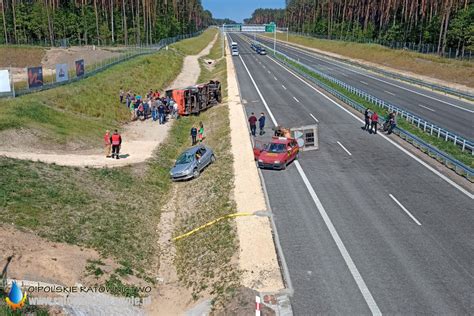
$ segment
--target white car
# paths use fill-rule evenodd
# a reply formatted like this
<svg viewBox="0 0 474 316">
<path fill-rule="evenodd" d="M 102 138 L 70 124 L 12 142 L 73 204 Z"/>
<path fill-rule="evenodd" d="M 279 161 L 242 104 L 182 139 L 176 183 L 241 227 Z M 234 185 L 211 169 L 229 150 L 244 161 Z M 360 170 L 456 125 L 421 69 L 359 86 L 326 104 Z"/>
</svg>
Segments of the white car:
<svg viewBox="0 0 474 316">
<path fill-rule="evenodd" d="M 237 49 L 233 49 L 231 54 L 233 55 L 231 56 L 239 56 L 239 53 Z"/>
</svg>

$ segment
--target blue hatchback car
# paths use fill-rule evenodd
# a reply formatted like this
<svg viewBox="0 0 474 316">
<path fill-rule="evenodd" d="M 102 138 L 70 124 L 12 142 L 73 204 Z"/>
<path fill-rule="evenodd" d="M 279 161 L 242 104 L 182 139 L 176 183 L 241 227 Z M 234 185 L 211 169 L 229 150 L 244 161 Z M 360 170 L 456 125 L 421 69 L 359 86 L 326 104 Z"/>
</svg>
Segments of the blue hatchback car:
<svg viewBox="0 0 474 316">
<path fill-rule="evenodd" d="M 199 177 L 201 171 L 216 160 L 216 158 L 212 149 L 206 146 L 202 145 L 198 145 L 188 149 L 179 156 L 176 161 L 174 166 L 170 169 L 170 176 L 173 181 L 186 180 Z"/>
</svg>

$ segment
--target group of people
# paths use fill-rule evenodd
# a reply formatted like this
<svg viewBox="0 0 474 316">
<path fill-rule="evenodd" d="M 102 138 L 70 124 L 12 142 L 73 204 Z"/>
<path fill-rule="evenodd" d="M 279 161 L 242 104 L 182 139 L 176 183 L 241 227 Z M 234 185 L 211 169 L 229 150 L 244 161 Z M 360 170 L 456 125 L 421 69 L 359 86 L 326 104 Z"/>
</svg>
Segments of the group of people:
<svg viewBox="0 0 474 316">
<path fill-rule="evenodd" d="M 190 133 L 191 138 L 192 142 L 192 146 L 196 145 L 199 141 L 200 144 L 203 140 L 204 138 L 204 127 L 202 122 L 200 122 L 199 125 L 199 129 L 194 126 L 192 126 Z"/>
<path fill-rule="evenodd" d="M 373 112 L 368 108 L 364 111 L 365 125 L 362 129 L 367 131 L 371 134 L 377 134 L 378 119 L 379 119 L 378 115 L 374 110 Z M 387 115 L 387 116 L 383 125 L 383 131 L 386 131 L 389 136 L 392 133 L 397 124 L 397 114 L 394 110 Z"/>
<path fill-rule="evenodd" d="M 266 118 L 264 113 L 262 111 L 259 118 L 257 119 L 253 111 L 248 119 L 249 125 L 250 125 L 251 135 L 255 137 L 256 136 L 257 126 L 257 120 L 259 124 L 259 134 L 262 135 L 265 133 L 265 129 L 264 131 L 265 126 Z"/>
<path fill-rule="evenodd" d="M 168 96 L 161 96 L 158 90 L 153 91 L 151 88 L 144 98 L 143 97 L 134 93 L 130 90 L 126 92 L 121 87 L 119 97 L 120 103 L 125 103 L 130 110 L 132 121 L 139 119 L 143 121 L 151 117 L 153 121 L 159 121 L 159 124 L 165 124 L 169 116 L 174 118 L 178 118 L 178 105 L 173 99 Z"/>
<path fill-rule="evenodd" d="M 119 155 L 120 149 L 122 143 L 122 139 L 121 135 L 117 132 L 119 131 L 115 129 L 113 134 L 111 134 L 109 130 L 107 130 L 104 136 L 105 150 L 105 154 L 106 158 L 111 158 L 120 159 Z"/>
</svg>

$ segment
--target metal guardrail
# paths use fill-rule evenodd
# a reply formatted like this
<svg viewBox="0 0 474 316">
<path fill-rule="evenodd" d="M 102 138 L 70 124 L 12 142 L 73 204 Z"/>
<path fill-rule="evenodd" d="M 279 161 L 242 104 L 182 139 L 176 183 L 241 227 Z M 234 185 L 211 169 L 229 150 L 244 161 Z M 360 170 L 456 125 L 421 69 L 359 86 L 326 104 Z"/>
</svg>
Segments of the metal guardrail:
<svg viewBox="0 0 474 316">
<path fill-rule="evenodd" d="M 53 82 L 45 84 L 37 88 L 27 88 L 15 90 L 14 97 L 28 94 L 46 90 L 69 84 L 95 75 L 113 66 L 136 57 L 154 53 L 171 44 L 187 38 L 195 37 L 204 31 L 199 31 L 191 34 L 185 34 L 163 39 L 156 44 L 149 46 L 128 47 L 126 52 L 116 58 L 111 58 L 106 64 L 95 64 L 97 67 L 92 70 L 87 71 L 80 77 L 75 76 L 66 81 L 60 82 Z M 13 95 L 9 94 L 0 94 L 0 98 L 5 97 L 10 97 Z"/>
<path fill-rule="evenodd" d="M 406 76 L 372 67 L 355 62 L 345 59 L 335 57 L 331 57 L 331 59 L 357 67 L 381 74 L 388 77 L 407 82 L 434 90 L 441 92 L 470 100 L 474 100 L 474 94 L 440 85 L 429 83 L 419 79 L 413 78 Z M 312 38 L 313 36 L 290 32 L 290 34 L 305 37 Z"/>
<path fill-rule="evenodd" d="M 356 88 L 328 75 L 323 72 L 306 65 L 280 52 L 276 52 L 287 59 L 304 67 L 308 70 L 313 72 L 330 81 L 344 88 L 350 92 L 370 102 L 375 105 L 386 109 L 391 112 L 394 111 L 403 118 L 404 118 L 409 122 L 428 133 L 442 139 L 447 142 L 452 142 L 457 145 L 460 146 L 462 151 L 470 151 L 473 156 L 474 154 L 474 143 L 471 141 L 450 131 L 425 120 L 420 117 L 371 95 L 360 89 Z M 261 45 L 265 46 L 268 50 L 273 51 L 273 49 L 263 44 Z"/>
<path fill-rule="evenodd" d="M 474 181 L 474 170 L 456 159 L 452 158 L 452 157 L 408 132 L 398 127 L 395 127 L 394 132 L 404 139 L 436 159 L 457 173 L 465 177 L 472 182 Z M 282 63 L 296 72 L 303 77 L 317 85 L 350 106 L 363 113 L 366 108 L 362 105 L 322 82 L 299 69 L 282 58 L 278 57 L 278 55 L 282 56 L 287 59 L 297 63 L 306 68 L 307 66 L 296 61 L 282 53 L 276 51 L 275 58 L 277 59 Z M 266 46 L 268 50 L 273 52 L 273 49 Z"/>
</svg>

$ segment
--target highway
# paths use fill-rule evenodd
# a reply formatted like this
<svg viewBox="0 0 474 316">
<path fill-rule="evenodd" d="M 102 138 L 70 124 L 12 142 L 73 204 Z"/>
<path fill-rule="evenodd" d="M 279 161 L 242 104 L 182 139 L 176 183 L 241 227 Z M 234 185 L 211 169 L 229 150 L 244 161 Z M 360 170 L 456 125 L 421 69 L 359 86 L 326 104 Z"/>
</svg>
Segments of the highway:
<svg viewBox="0 0 474 316">
<path fill-rule="evenodd" d="M 262 170 L 265 185 L 294 290 L 291 302 L 295 315 L 338 314 L 474 314 L 474 212 L 473 193 L 459 187 L 385 136 L 369 134 L 361 130 L 362 121 L 353 114 L 318 91 L 315 87 L 299 78 L 267 56 L 257 55 L 239 34 L 228 35 L 228 41 L 237 41 L 241 55 L 233 57 L 242 100 L 247 114 L 265 112 L 267 116 L 267 134 L 275 124 L 292 127 L 319 122 L 319 150 L 301 153 L 299 160 L 283 171 Z"/>
<path fill-rule="evenodd" d="M 395 105 L 453 132 L 470 140 L 474 140 L 474 104 L 467 102 L 455 97 L 448 96 L 393 79 L 385 77 L 363 69 L 349 65 L 345 63 L 326 58 L 311 51 L 288 45 L 280 41 L 277 44 L 277 50 L 307 65 L 317 69 L 331 76 L 366 92 L 385 101 Z M 273 48 L 273 40 L 260 36 L 258 40 L 269 47 Z M 252 40 L 253 36 L 247 35 Z"/>
</svg>

